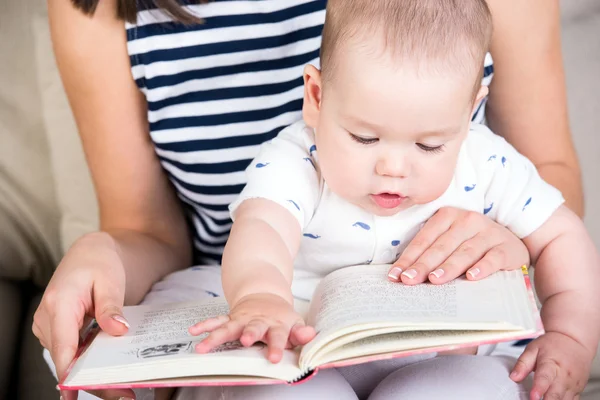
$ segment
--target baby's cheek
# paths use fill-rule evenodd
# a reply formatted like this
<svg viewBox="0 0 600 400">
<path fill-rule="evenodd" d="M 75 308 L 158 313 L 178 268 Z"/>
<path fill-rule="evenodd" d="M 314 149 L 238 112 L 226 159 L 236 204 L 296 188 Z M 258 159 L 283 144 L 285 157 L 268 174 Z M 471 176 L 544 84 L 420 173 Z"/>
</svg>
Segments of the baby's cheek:
<svg viewBox="0 0 600 400">
<path fill-rule="evenodd" d="M 431 202 L 437 199 L 443 195 L 449 186 L 452 180 L 453 173 L 449 173 L 444 169 L 440 169 L 438 174 L 430 177 L 422 187 L 421 195 L 419 201 L 422 204 Z"/>
</svg>

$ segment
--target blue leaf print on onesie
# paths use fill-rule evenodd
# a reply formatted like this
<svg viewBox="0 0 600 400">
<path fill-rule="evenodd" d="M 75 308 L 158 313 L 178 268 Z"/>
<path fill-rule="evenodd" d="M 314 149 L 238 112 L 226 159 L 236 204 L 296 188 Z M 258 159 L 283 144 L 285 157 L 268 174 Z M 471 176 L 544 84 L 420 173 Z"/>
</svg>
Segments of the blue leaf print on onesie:
<svg viewBox="0 0 600 400">
<path fill-rule="evenodd" d="M 314 169 L 315 168 L 316 170 L 316 166 L 313 161 L 310 157 L 306 157 L 303 159 L 309 162 L 310 162 Z"/>
<path fill-rule="evenodd" d="M 321 238 L 321 236 L 308 233 L 304 233 L 306 234 L 303 234 L 303 236 L 311 239 L 317 239 Z"/>
<path fill-rule="evenodd" d="M 493 201 L 488 208 L 484 208 L 484 215 L 488 214 L 492 209 L 494 205 Z"/>
<path fill-rule="evenodd" d="M 526 211 L 524 210 L 526 209 L 529 204 L 530 206 L 530 204 L 532 200 L 531 196 L 526 202 L 524 206 L 523 207 L 522 211 Z"/>
<path fill-rule="evenodd" d="M 489 157 L 488 160 L 489 161 L 496 159 L 498 157 L 495 155 L 493 155 Z"/>
<path fill-rule="evenodd" d="M 219 295 L 213 292 L 208 290 L 203 290 L 212 297 L 219 297 Z"/>
<path fill-rule="evenodd" d="M 469 192 L 475 189 L 476 188 L 476 184 L 471 185 L 473 186 L 465 186 L 464 189 L 466 192 Z"/>
<path fill-rule="evenodd" d="M 358 227 L 368 231 L 369 230 L 372 228 L 367 224 L 363 222 L 357 222 L 352 225 L 354 227 Z"/>
<path fill-rule="evenodd" d="M 291 203 L 300 211 L 300 208 L 297 203 L 292 200 L 286 200 Z"/>
<path fill-rule="evenodd" d="M 399 240 L 393 240 L 391 243 L 392 246 L 396 246 L 400 245 L 401 241 Z"/>
<path fill-rule="evenodd" d="M 309 154 L 313 155 L 311 154 L 317 150 L 317 149 L 316 145 L 312 145 L 309 150 Z"/>
<path fill-rule="evenodd" d="M 265 163 L 258 163 L 256 164 L 256 168 L 263 168 L 269 165 L 271 163 L 269 162 Z"/>
<path fill-rule="evenodd" d="M 501 161 L 504 168 L 506 165 L 506 161 L 507 161 L 506 157 L 502 157 Z"/>
</svg>

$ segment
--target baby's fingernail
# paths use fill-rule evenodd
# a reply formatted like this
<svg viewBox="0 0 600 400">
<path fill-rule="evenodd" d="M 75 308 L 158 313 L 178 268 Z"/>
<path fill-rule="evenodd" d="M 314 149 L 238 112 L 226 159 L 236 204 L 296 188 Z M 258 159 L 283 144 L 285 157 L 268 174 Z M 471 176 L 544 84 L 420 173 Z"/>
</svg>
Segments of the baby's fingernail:
<svg viewBox="0 0 600 400">
<path fill-rule="evenodd" d="M 437 278 L 439 278 L 444 275 L 444 270 L 442 269 L 438 269 L 434 271 L 429 274 L 432 275 L 436 277 Z"/>
<path fill-rule="evenodd" d="M 127 322 L 125 318 L 120 315 L 113 315 L 112 318 L 116 321 L 122 324 L 128 328 L 130 328 L 130 326 L 128 322 Z"/>
<path fill-rule="evenodd" d="M 515 379 L 518 375 L 517 371 L 512 371 L 510 374 L 510 378 L 514 379 L 514 377 Z"/>
<path fill-rule="evenodd" d="M 394 280 L 398 280 L 402 271 L 402 269 L 398 267 L 393 267 L 388 274 L 388 277 Z"/>
<path fill-rule="evenodd" d="M 411 279 L 414 279 L 418 274 L 416 270 L 412 269 L 407 271 L 406 271 L 401 274 Z"/>
<path fill-rule="evenodd" d="M 474 268 L 470 270 L 467 273 L 471 275 L 472 278 L 474 278 L 479 275 L 481 271 L 480 270 L 479 268 Z"/>
</svg>

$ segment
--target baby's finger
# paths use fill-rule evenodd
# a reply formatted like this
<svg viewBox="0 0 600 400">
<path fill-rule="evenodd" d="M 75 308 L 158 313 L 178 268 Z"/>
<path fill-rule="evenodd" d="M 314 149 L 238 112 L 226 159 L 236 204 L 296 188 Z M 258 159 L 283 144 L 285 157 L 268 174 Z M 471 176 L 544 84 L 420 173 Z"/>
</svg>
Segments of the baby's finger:
<svg viewBox="0 0 600 400">
<path fill-rule="evenodd" d="M 466 241 L 459 246 L 438 269 L 431 272 L 428 277 L 431 282 L 437 284 L 445 283 L 454 279 L 461 275 L 480 260 L 489 249 L 489 244 L 483 235 L 477 235 Z"/>
<path fill-rule="evenodd" d="M 236 321 L 231 321 L 211 332 L 206 338 L 196 345 L 195 350 L 200 354 L 209 352 L 216 347 L 222 344 L 239 339 L 243 328 L 242 324 Z"/>
<path fill-rule="evenodd" d="M 267 359 L 273 363 L 277 363 L 281 360 L 283 355 L 283 351 L 286 346 L 289 337 L 290 331 L 284 327 L 280 325 L 276 326 L 271 326 L 267 334 L 268 348 L 268 354 Z"/>
<path fill-rule="evenodd" d="M 316 333 L 314 328 L 310 326 L 306 326 L 302 320 L 293 326 L 291 330 L 289 340 L 292 346 L 293 347 L 303 345 L 307 343 L 315 337 Z"/>
<path fill-rule="evenodd" d="M 535 366 L 539 350 L 534 344 L 536 342 L 532 342 L 525 350 L 519 358 L 516 363 L 510 375 L 511 379 L 516 382 L 520 382 L 526 378 L 533 370 Z"/>
<path fill-rule="evenodd" d="M 197 336 L 203 333 L 209 332 L 213 331 L 231 320 L 228 315 L 222 315 L 217 317 L 206 319 L 208 320 L 201 321 L 197 323 L 189 328 L 189 333 L 192 335 Z"/>
<path fill-rule="evenodd" d="M 250 321 L 244 328 L 240 338 L 240 342 L 245 346 L 248 347 L 263 339 L 269 327 L 269 325 L 264 321 L 255 319 Z"/>
<path fill-rule="evenodd" d="M 531 398 L 537 400 L 541 399 L 548 391 L 550 387 L 554 382 L 556 378 L 558 373 L 558 369 L 555 363 L 550 361 L 546 361 L 538 365 L 535 372 L 533 386 L 531 392 Z M 555 397 L 547 396 L 550 398 L 555 398 L 560 399 L 563 397 Z"/>
<path fill-rule="evenodd" d="M 559 379 L 558 379 L 552 383 L 543 397 L 547 399 L 567 399 L 567 389 L 564 383 Z M 572 394 L 568 399 L 572 399 Z M 534 387 L 535 389 L 535 384 Z"/>
</svg>

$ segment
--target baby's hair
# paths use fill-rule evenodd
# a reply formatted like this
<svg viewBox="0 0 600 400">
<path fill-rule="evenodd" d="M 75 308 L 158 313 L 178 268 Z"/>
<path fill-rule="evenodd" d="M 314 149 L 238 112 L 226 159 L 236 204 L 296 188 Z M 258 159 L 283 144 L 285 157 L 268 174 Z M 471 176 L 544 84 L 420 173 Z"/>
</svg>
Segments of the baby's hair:
<svg viewBox="0 0 600 400">
<path fill-rule="evenodd" d="M 348 41 L 358 43 L 361 39 L 380 38 L 382 45 L 366 50 L 374 52 L 383 50 L 384 55 L 391 55 L 394 61 L 401 63 L 406 61 L 438 70 L 442 72 L 448 70 L 471 74 L 482 73 L 485 55 L 489 47 L 492 31 L 492 19 L 490 11 L 485 0 L 329 0 L 327 5 L 326 20 L 323 32 L 321 51 L 321 66 L 324 82 L 335 75 L 337 53 L 347 50 Z M 478 82 L 482 78 L 478 74 Z"/>
<path fill-rule="evenodd" d="M 212 0 L 187 0 L 185 3 L 181 0 L 117 0 L 117 17 L 128 22 L 135 23 L 137 19 L 137 13 L 140 6 L 154 8 L 158 8 L 170 16 L 176 21 L 187 24 L 202 23 L 201 19 L 185 10 L 182 6 L 186 3 L 189 4 L 200 4 L 209 2 Z M 74 5 L 88 15 L 93 15 L 98 5 L 101 0 L 71 0 Z"/>
</svg>

